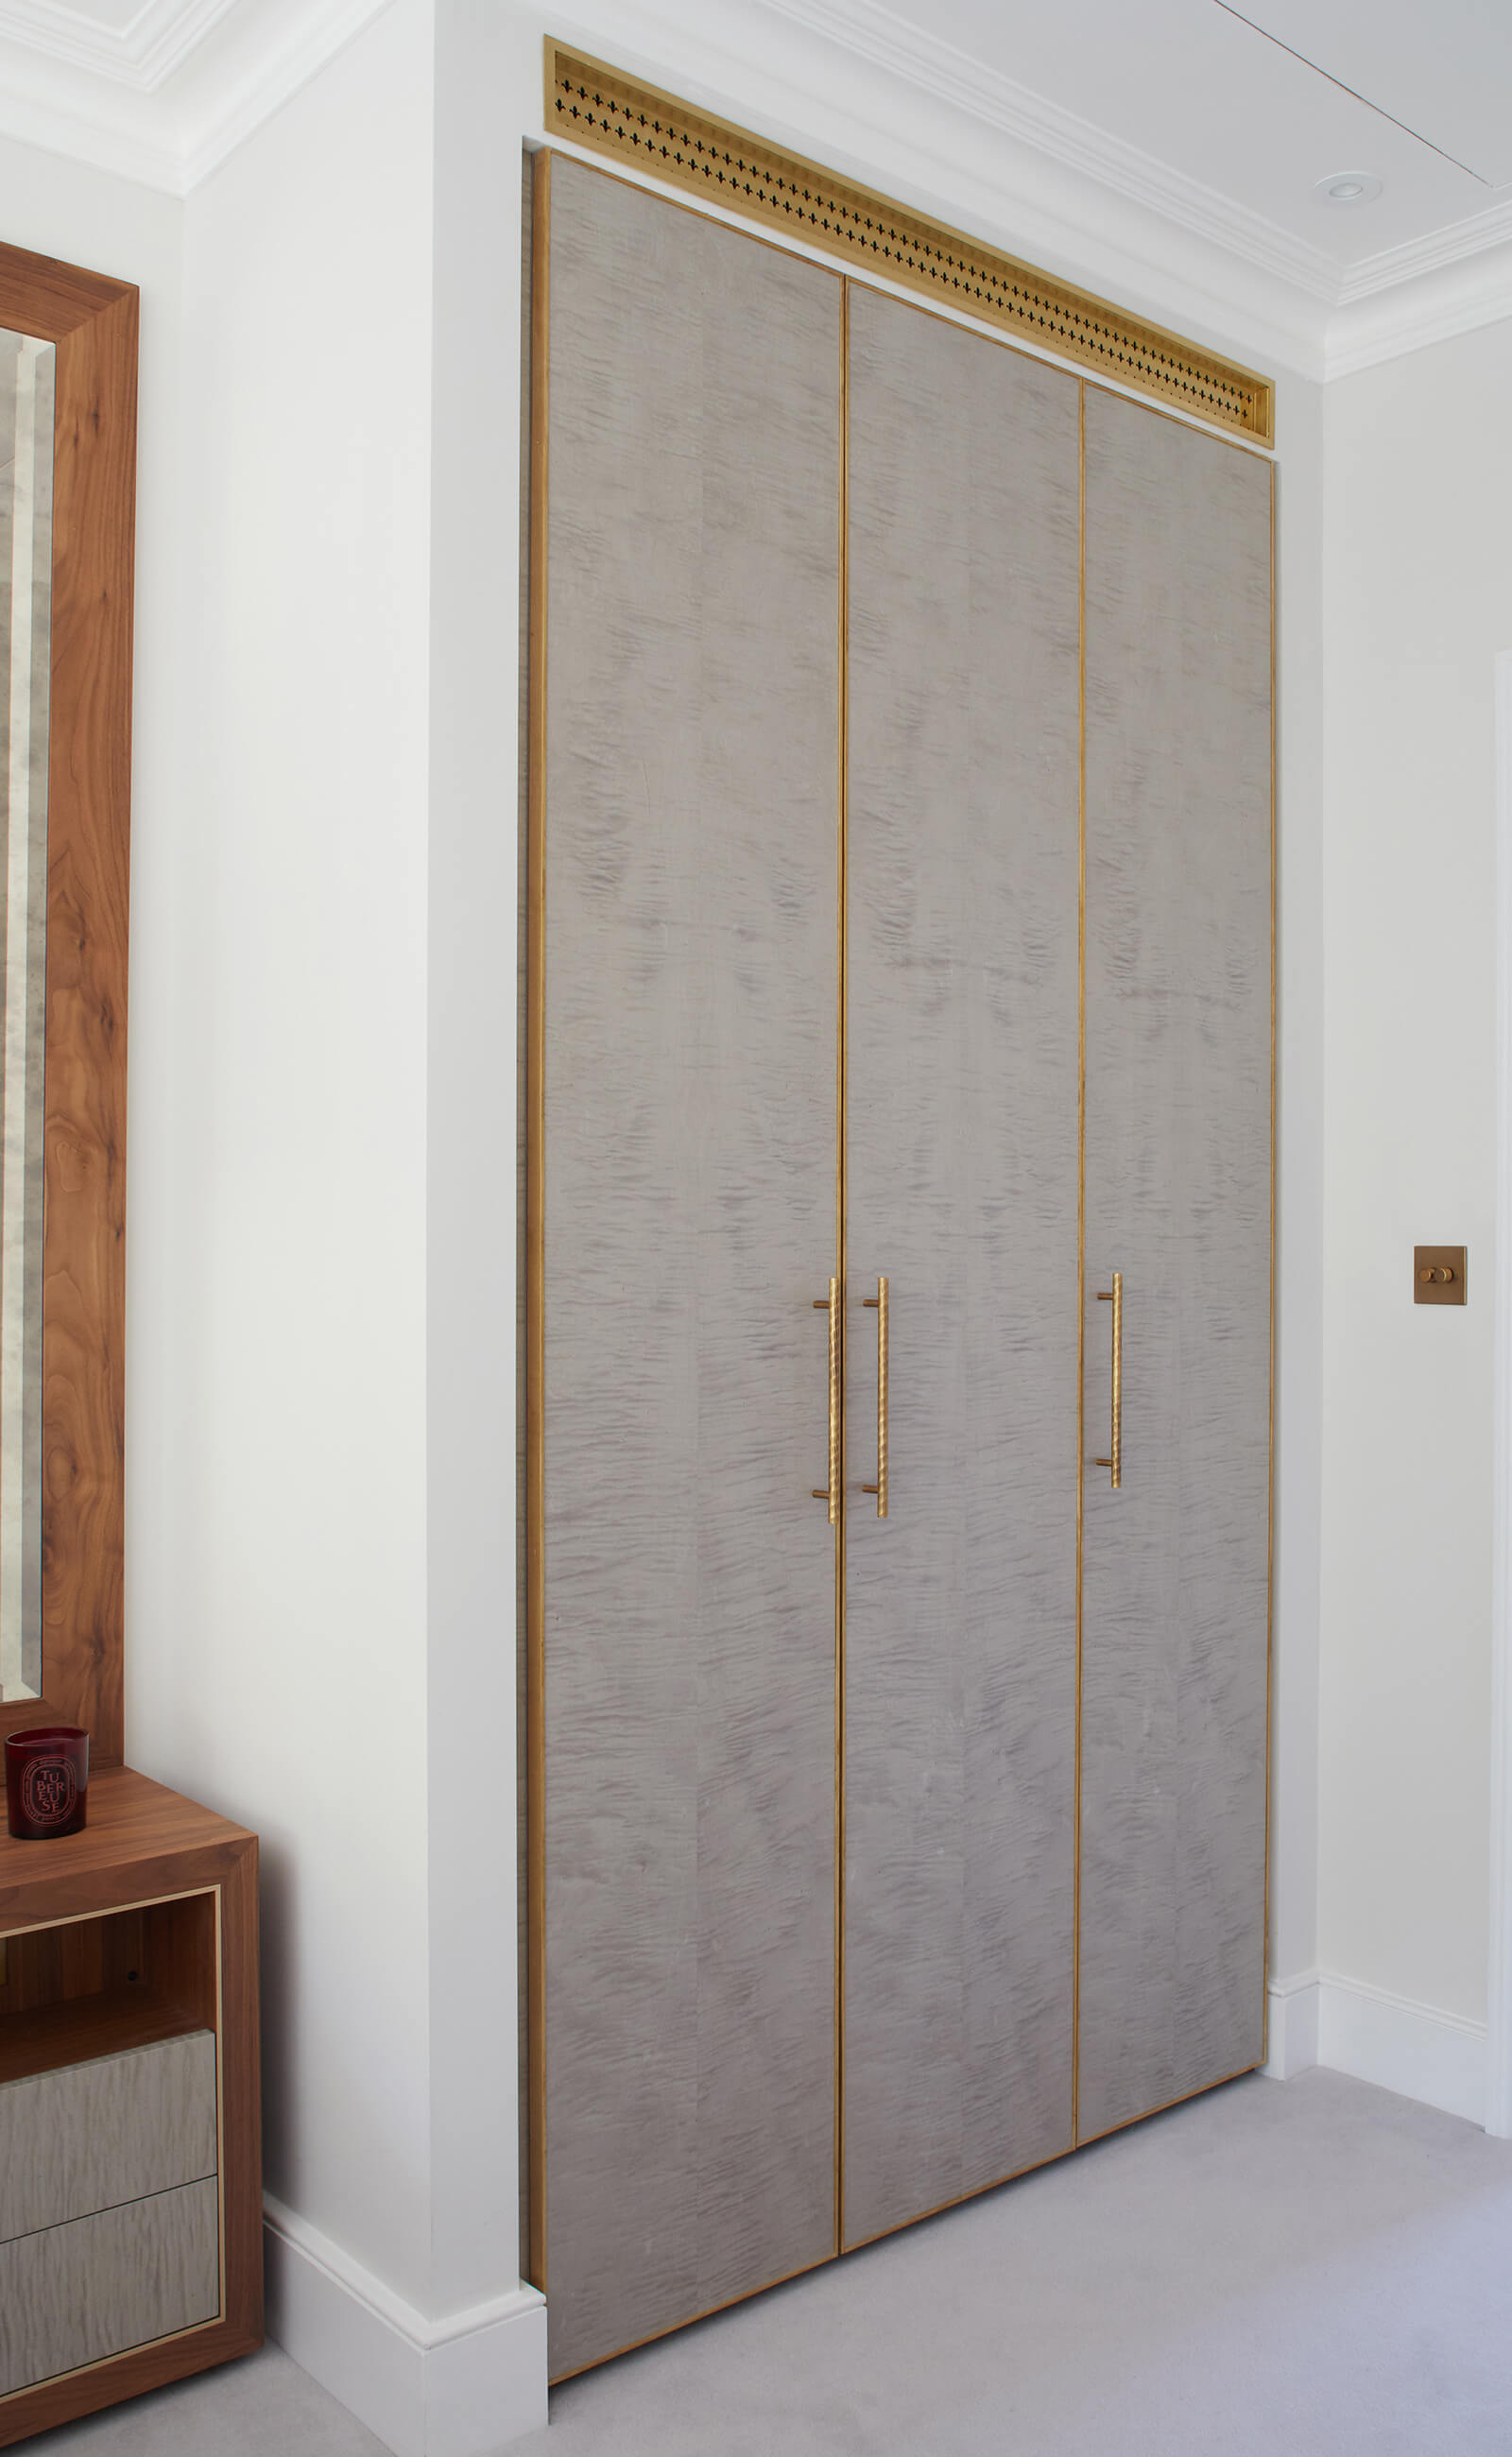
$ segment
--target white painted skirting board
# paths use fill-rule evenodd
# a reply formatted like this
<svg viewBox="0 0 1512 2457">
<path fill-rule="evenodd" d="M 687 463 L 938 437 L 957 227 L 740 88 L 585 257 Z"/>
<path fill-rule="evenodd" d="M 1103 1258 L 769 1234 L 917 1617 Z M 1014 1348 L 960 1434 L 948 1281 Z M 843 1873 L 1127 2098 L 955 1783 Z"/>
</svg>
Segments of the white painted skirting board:
<svg viewBox="0 0 1512 2457">
<path fill-rule="evenodd" d="M 1338 1975 L 1313 1972 L 1271 1983 L 1269 2059 L 1264 2072 L 1284 2080 L 1315 2064 L 1336 2070 L 1480 2124 L 1485 2121 L 1487 2099 L 1487 2028 Z"/>
<path fill-rule="evenodd" d="M 401 2457 L 491 2457 L 548 2420 L 545 2299 L 526 2285 L 441 2322 L 428 2321 L 322 2235 L 269 2195 L 264 2198 L 268 2334 Z M 1285 2080 L 1315 2065 L 1326 2066 L 1482 2125 L 1487 2112 L 1487 2028 L 1336 1974 L 1312 1971 L 1269 1983 L 1269 2077 Z"/>
<path fill-rule="evenodd" d="M 1285 2080 L 1318 2063 L 1318 1975 L 1313 1972 L 1280 1981 L 1272 1980 L 1268 1990 L 1268 2060 L 1263 2070 L 1269 2077 Z"/>
<path fill-rule="evenodd" d="M 269 2195 L 263 2198 L 268 2335 L 401 2457 L 490 2457 L 547 2422 L 546 2303 L 534 2288 L 524 2286 L 440 2322 L 428 2321 L 337 2245 Z"/>
</svg>

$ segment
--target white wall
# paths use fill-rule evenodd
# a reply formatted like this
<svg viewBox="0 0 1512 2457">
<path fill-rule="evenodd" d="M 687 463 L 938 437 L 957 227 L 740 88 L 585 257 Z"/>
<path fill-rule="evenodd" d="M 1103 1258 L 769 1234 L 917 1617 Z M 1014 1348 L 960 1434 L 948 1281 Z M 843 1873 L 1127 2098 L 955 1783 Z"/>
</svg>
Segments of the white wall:
<svg viewBox="0 0 1512 2457">
<path fill-rule="evenodd" d="M 1322 387 L 1284 376 L 1277 384 L 1276 627 L 1277 630 L 1277 1136 L 1270 1944 L 1271 1970 L 1282 1981 L 1312 1971 L 1316 1955 L 1318 1782 L 1317 1741 L 1321 1411 L 1321 1281 L 1317 1266 L 1323 1208 L 1322 923 L 1323 800 L 1322 792 Z"/>
<path fill-rule="evenodd" d="M 427 1456 L 433 2287 L 442 2311 L 474 2304 L 513 2275 L 518 2261 L 515 1889 L 515 1049 L 516 981 L 521 150 L 497 125 L 523 86 L 516 31 L 492 0 L 436 0 L 432 407 L 427 1086 Z"/>
<path fill-rule="evenodd" d="M 135 911 L 129 1742 L 136 1763 L 256 1826 L 263 1847 L 263 1985 L 270 2327 L 399 2450 L 467 2457 L 545 2413 L 539 2299 L 518 2288 L 513 2093 L 514 1969 L 512 1436 L 512 1116 L 487 1134 L 496 1087 L 511 1085 L 513 795 L 512 692 L 496 711 L 487 681 L 513 669 L 513 536 L 519 155 L 479 125 L 491 31 L 477 0 L 395 0 L 186 199 L 183 215 L 181 424 L 176 470 L 178 622 L 170 658 L 176 755 L 147 900 Z M 477 313 L 500 263 L 497 316 Z"/>
<path fill-rule="evenodd" d="M 268 2186 L 414 2301 L 427 2288 L 425 1295 L 425 1063 L 430 270 L 429 10 L 400 1 L 187 200 L 184 237 L 179 628 L 173 663 L 176 759 L 162 890 L 136 918 L 133 991 L 135 1119 L 147 1147 L 134 1151 L 130 1745 L 139 1764 L 255 1825 L 262 1834 Z"/>
<path fill-rule="evenodd" d="M 1322 1261 L 1325 1406 L 1320 1756 L 1320 1963 L 1351 1982 L 1477 2027 L 1486 2012 L 1490 1568 L 1490 1273 L 1493 1209 L 1494 795 L 1493 656 L 1512 645 L 1512 469 L 1504 410 L 1512 386 L 1512 322 L 1502 322 L 1333 384 L 1326 395 L 1326 1231 Z M 1413 1244 L 1466 1242 L 1470 1298 L 1464 1311 L 1412 1306 Z"/>
<path fill-rule="evenodd" d="M 272 2308 L 306 2360 L 402 2447 L 481 2447 L 475 2405 L 501 2425 L 500 2366 L 476 2351 L 534 2300 L 515 2296 L 512 1432 L 512 1135 L 514 720 L 516 477 L 519 130 L 540 114 L 534 37 L 483 0 L 397 0 L 184 202 L 30 148 L 0 142 L 0 227 L 12 241 L 135 280 L 143 287 L 133 855 L 128 1373 L 128 1751 L 135 1764 L 257 1827 L 262 1838 L 266 2178 L 280 2229 L 270 2240 Z"/>
</svg>

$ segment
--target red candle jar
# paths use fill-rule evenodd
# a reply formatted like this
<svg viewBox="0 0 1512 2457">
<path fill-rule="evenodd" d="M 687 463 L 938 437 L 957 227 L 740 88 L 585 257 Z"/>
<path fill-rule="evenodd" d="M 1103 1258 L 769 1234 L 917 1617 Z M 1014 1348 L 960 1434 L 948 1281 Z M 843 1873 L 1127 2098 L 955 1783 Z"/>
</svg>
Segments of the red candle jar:
<svg viewBox="0 0 1512 2457">
<path fill-rule="evenodd" d="M 87 1731 L 71 1725 L 32 1726 L 8 1736 L 4 1745 L 9 1831 L 13 1838 L 28 1840 L 52 1839 L 78 1832 L 86 1824 L 89 1740 Z"/>
</svg>

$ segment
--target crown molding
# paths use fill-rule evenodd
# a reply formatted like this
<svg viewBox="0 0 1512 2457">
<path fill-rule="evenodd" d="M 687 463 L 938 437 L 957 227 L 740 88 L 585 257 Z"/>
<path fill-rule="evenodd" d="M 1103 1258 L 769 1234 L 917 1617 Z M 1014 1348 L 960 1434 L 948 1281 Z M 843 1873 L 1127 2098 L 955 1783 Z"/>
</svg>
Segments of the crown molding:
<svg viewBox="0 0 1512 2457">
<path fill-rule="evenodd" d="M 571 0 L 548 19 L 539 0 L 487 0 L 658 83 L 833 167 L 1227 353 L 1317 379 L 1345 374 L 1512 314 L 1512 201 L 1372 257 L 1343 273 L 1324 252 L 956 49 L 929 38 L 880 0 Z M 124 29 L 110 31 L 50 0 L 0 0 L 0 133 L 175 196 L 186 195 L 387 6 L 383 0 L 142 0 Z"/>
<path fill-rule="evenodd" d="M 985 113 L 966 109 L 958 77 L 961 53 L 938 53 L 926 81 L 911 75 L 907 58 L 851 48 L 826 0 L 570 0 L 547 21 L 552 35 L 758 135 L 1045 270 L 1246 364 L 1321 379 L 1327 302 L 1274 270 L 1238 259 L 1199 213 L 1175 222 L 1148 193 L 1115 195 L 1081 162 L 1070 164 L 1024 134 L 1007 143 L 996 92 Z M 792 29 L 787 42 L 773 41 L 772 17 Z M 825 10 L 822 32 L 809 9 Z"/>
<path fill-rule="evenodd" d="M 13 41 L 39 57 L 145 92 L 153 92 L 184 61 L 237 0 L 143 0 L 127 25 L 117 31 L 52 0 L 0 0 L 0 41 Z"/>
<path fill-rule="evenodd" d="M 43 58 L 17 44 L 0 39 L 0 135 L 170 194 L 182 194 L 182 150 L 172 115 L 158 100 L 78 72 L 58 60 Z"/>
<path fill-rule="evenodd" d="M 1364 259 L 1345 273 L 1336 292 L 1340 303 L 1348 303 L 1468 260 L 1512 241 L 1512 202 L 1505 202 Z"/>
<path fill-rule="evenodd" d="M 1403 279 L 1340 304 L 1330 319 L 1325 342 L 1323 374 L 1326 382 L 1346 376 L 1512 317 L 1512 241 L 1470 257 L 1448 257 L 1413 279 Z"/>
<path fill-rule="evenodd" d="M 390 5 L 390 0 L 298 0 L 297 11 L 278 38 L 266 43 L 239 78 L 221 88 L 186 135 L 181 157 L 181 187 L 185 193 L 213 172 L 247 136 Z"/>
<path fill-rule="evenodd" d="M 1332 258 L 1255 214 L 902 20 L 880 0 L 762 0 L 769 10 L 900 78 L 1141 209 L 1225 252 L 1291 292 L 1299 314 L 1281 318 L 1283 352 L 1299 370 L 1331 379 L 1512 315 L 1512 202 L 1505 202 L 1341 269 Z M 1317 323 L 1322 309 L 1320 364 L 1307 343 Z"/>
<path fill-rule="evenodd" d="M 74 12 L 41 8 L 38 0 L 0 0 L 0 134 L 175 196 L 184 196 L 387 6 L 391 0 L 259 0 L 256 11 L 230 0 L 147 0 L 122 34 L 90 29 L 93 45 L 75 31 L 83 23 Z M 46 19 L 53 39 L 46 45 L 28 30 L 31 18 Z"/>
</svg>

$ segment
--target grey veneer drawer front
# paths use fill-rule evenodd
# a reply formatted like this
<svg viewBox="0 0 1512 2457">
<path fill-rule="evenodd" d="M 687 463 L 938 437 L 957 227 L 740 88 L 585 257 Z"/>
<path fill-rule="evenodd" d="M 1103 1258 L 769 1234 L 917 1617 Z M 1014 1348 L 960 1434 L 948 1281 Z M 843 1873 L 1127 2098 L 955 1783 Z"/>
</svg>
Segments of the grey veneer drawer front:
<svg viewBox="0 0 1512 2457">
<path fill-rule="evenodd" d="M 217 2183 L 212 2178 L 0 2244 L 0 2396 L 215 2318 L 219 2306 Z"/>
<path fill-rule="evenodd" d="M 213 2033 L 204 2031 L 0 2086 L 0 2243 L 216 2175 L 217 2162 L 216 2045 Z"/>
</svg>

